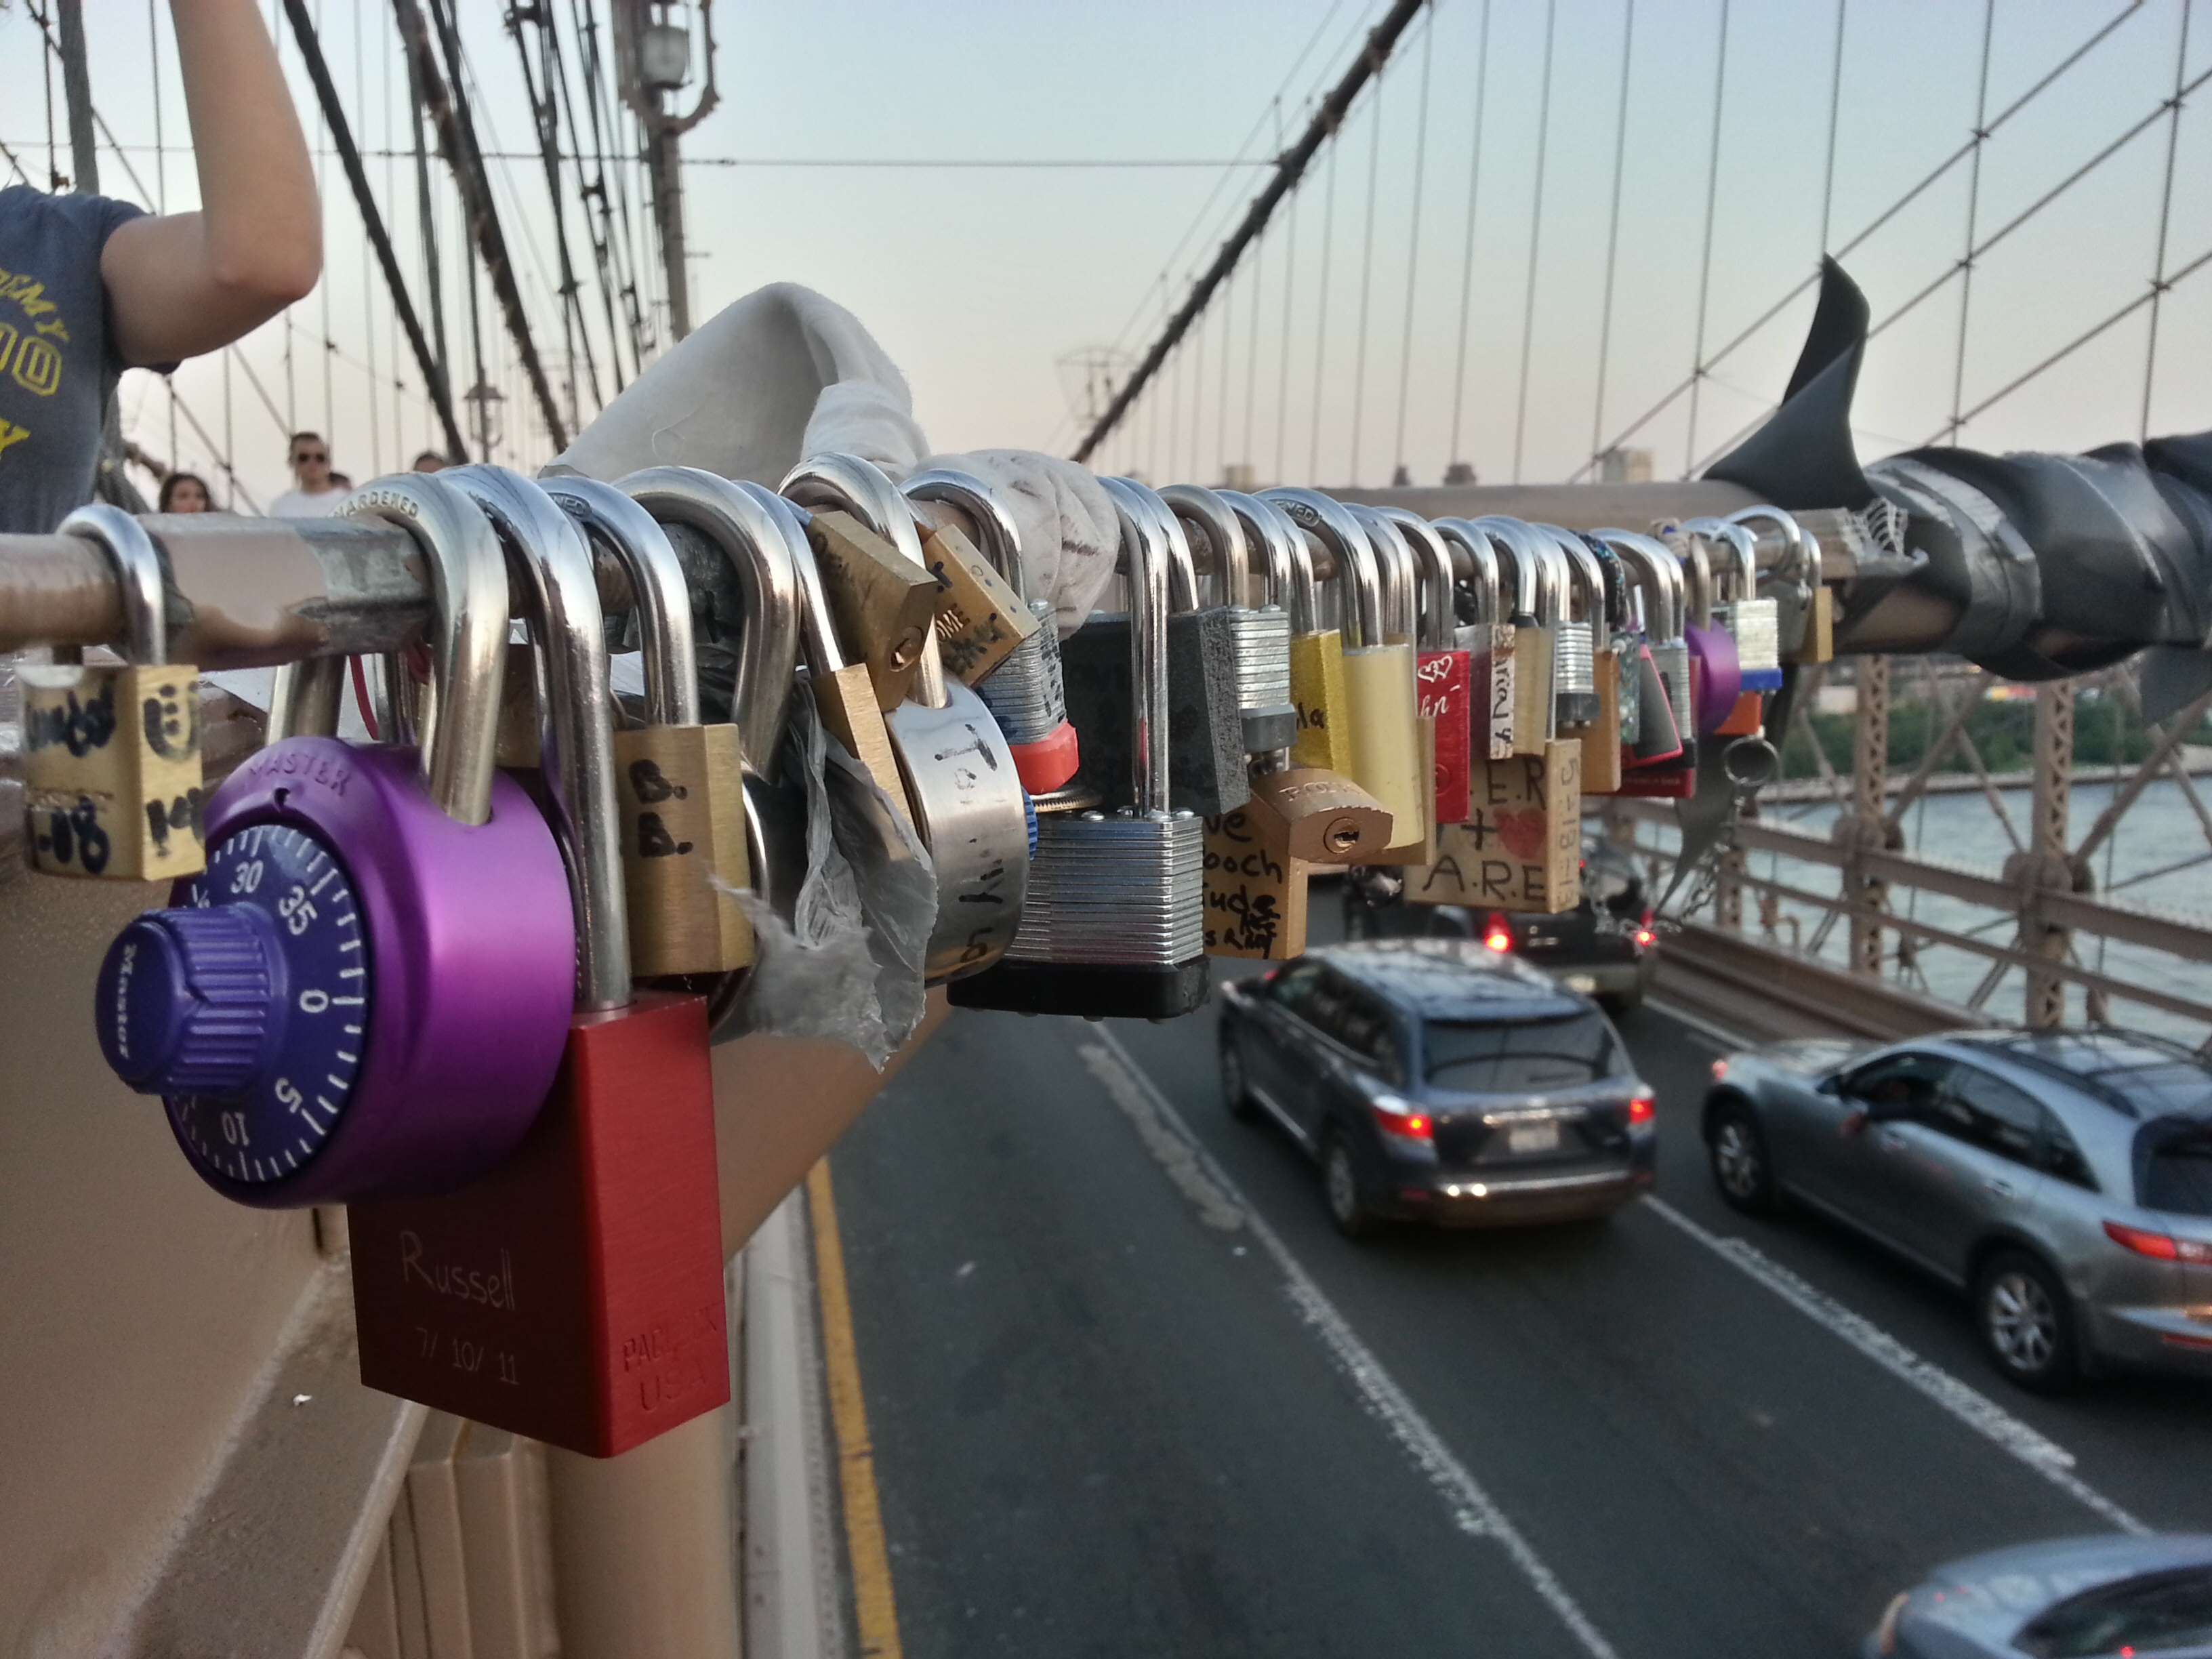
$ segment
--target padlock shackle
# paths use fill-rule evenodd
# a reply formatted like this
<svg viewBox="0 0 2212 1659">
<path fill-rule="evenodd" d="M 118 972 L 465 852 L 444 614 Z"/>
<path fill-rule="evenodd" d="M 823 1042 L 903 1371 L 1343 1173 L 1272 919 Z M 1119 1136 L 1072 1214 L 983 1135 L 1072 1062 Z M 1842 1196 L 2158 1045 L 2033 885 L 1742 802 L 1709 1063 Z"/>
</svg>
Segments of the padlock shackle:
<svg viewBox="0 0 2212 1659">
<path fill-rule="evenodd" d="M 1401 529 L 1372 506 L 1350 503 L 1347 508 L 1366 534 L 1382 585 L 1384 643 L 1412 644 L 1418 629 L 1419 604 L 1415 555 Z"/>
<path fill-rule="evenodd" d="M 1194 524 L 1205 538 L 1212 558 L 1213 590 L 1218 605 L 1256 610 L 1263 602 L 1258 596 L 1258 580 L 1255 568 L 1256 550 L 1233 509 L 1211 489 L 1181 483 L 1165 487 L 1158 494 L 1183 525 L 1187 542 Z"/>
<path fill-rule="evenodd" d="M 1605 614 L 1609 633 L 1617 640 L 1620 635 L 1637 631 L 1632 596 L 1634 589 L 1623 561 L 1611 546 L 1591 533 L 1571 532 L 1596 562 L 1605 599 Z"/>
<path fill-rule="evenodd" d="M 1453 556 L 1455 580 L 1467 580 L 1475 599 L 1480 622 L 1494 624 L 1504 620 L 1500 609 L 1500 580 L 1498 554 L 1489 533 L 1468 519 L 1453 517 L 1436 520 L 1435 528 Z M 1466 567 L 1463 573 L 1460 568 L 1463 558 Z"/>
<path fill-rule="evenodd" d="M 1344 644 L 1348 647 L 1378 646 L 1386 641 L 1382 582 L 1371 543 L 1359 522 L 1337 501 L 1318 491 L 1294 487 L 1280 487 L 1261 492 L 1259 499 L 1276 504 L 1307 535 L 1324 544 L 1336 562 L 1340 592 L 1346 601 L 1342 608 Z"/>
<path fill-rule="evenodd" d="M 1753 598 L 1756 596 L 1757 534 L 1746 526 L 1723 519 L 1702 518 L 1684 522 L 1680 528 L 1686 533 L 1707 542 L 1724 544 L 1728 549 L 1734 579 L 1724 599 L 1720 591 L 1722 584 L 1716 574 L 1715 603 L 1730 603 Z"/>
<path fill-rule="evenodd" d="M 474 464 L 441 473 L 474 501 L 495 527 L 520 591 L 525 617 L 544 678 L 544 704 L 539 710 L 541 756 L 552 808 L 548 818 L 563 853 L 576 919 L 578 1011 L 588 1012 L 622 1008 L 631 1002 L 629 933 L 611 714 L 612 700 L 605 628 L 592 552 L 582 529 L 537 483 L 501 468 Z"/>
<path fill-rule="evenodd" d="M 1682 574 L 1685 593 L 1685 623 L 1707 629 L 1712 627 L 1711 612 L 1714 599 L 1711 564 L 1703 538 L 1686 532 L 1679 523 L 1662 525 L 1659 539 L 1667 547 Z"/>
<path fill-rule="evenodd" d="M 885 472 L 864 457 L 830 451 L 800 461 L 779 484 L 776 493 L 803 508 L 846 512 L 890 544 L 920 570 L 927 571 L 928 564 L 913 507 Z M 934 628 L 926 629 L 912 689 L 913 700 L 936 708 L 948 705 L 941 653 Z"/>
<path fill-rule="evenodd" d="M 757 776 L 773 782 L 780 768 L 781 744 L 799 659 L 801 623 L 799 575 L 781 519 L 745 487 L 697 468 L 663 466 L 641 470 L 617 481 L 616 486 L 658 520 L 683 525 L 706 538 L 729 561 L 738 577 L 744 610 L 729 717 L 738 729 L 741 763 Z"/>
<path fill-rule="evenodd" d="M 508 632 L 509 583 L 497 532 L 453 479 L 407 472 L 373 481 L 340 502 L 331 516 L 392 525 L 407 532 L 423 552 L 429 575 L 432 676 L 420 696 L 416 719 L 422 776 L 432 800 L 455 822 L 473 826 L 489 822 Z"/>
<path fill-rule="evenodd" d="M 1119 563 L 1127 586 L 1132 685 L 1131 779 L 1134 811 L 1139 816 L 1160 816 L 1170 811 L 1170 748 L 1168 633 L 1170 567 L 1172 557 L 1166 526 L 1174 524 L 1174 515 L 1153 492 L 1126 478 L 1107 477 L 1100 479 L 1114 501 L 1120 529 Z"/>
<path fill-rule="evenodd" d="M 659 522 L 636 501 L 613 485 L 578 475 L 540 479 L 540 487 L 582 528 L 591 544 L 612 557 L 628 575 L 639 620 L 647 717 L 653 725 L 690 726 L 702 724 L 695 641 L 690 595 L 679 559 Z"/>
<path fill-rule="evenodd" d="M 1212 493 L 1231 507 L 1248 534 L 1248 549 L 1257 549 L 1267 572 L 1267 602 L 1288 611 L 1293 635 L 1309 635 L 1320 631 L 1319 596 L 1309 545 L 1293 521 L 1275 503 L 1240 491 L 1218 490 Z"/>
<path fill-rule="evenodd" d="M 1556 526 L 1539 523 L 1534 528 L 1550 536 L 1560 550 L 1573 579 L 1572 586 L 1580 590 L 1585 621 L 1591 629 L 1593 651 L 1609 649 L 1611 633 L 1603 572 L 1596 558 L 1577 534 Z"/>
<path fill-rule="evenodd" d="M 1771 567 L 1777 575 L 1794 581 L 1812 583 L 1820 580 L 1817 545 L 1793 515 L 1772 505 L 1758 504 L 1728 515 L 1726 522 L 1748 527 L 1763 522 L 1775 526 L 1784 539 L 1784 556 Z"/>
<path fill-rule="evenodd" d="M 112 504 L 94 502 L 76 508 L 62 522 L 58 531 L 94 543 L 114 568 L 124 614 L 125 661 L 149 665 L 167 663 L 168 648 L 166 589 L 161 555 L 146 530 L 135 517 Z"/>
<path fill-rule="evenodd" d="M 1565 557 L 1552 539 L 1525 521 L 1496 515 L 1474 520 L 1474 526 L 1492 536 L 1516 574 L 1515 615 L 1547 624 L 1565 618 Z"/>
<path fill-rule="evenodd" d="M 1616 528 L 1601 528 L 1592 532 L 1614 549 L 1635 578 L 1645 605 L 1647 641 L 1654 646 L 1673 642 L 1684 638 L 1685 605 L 1681 566 L 1664 544 L 1648 535 Z"/>
<path fill-rule="evenodd" d="M 977 548 L 1026 607 L 1032 597 L 1018 526 L 996 493 L 984 480 L 958 469 L 937 467 L 912 474 L 899 485 L 900 492 L 911 501 L 940 503 L 958 509 L 969 523 Z"/>
<path fill-rule="evenodd" d="M 1412 551 L 1416 563 L 1417 642 L 1423 650 L 1450 650 L 1456 618 L 1452 604 L 1455 574 L 1450 551 L 1436 526 L 1407 508 L 1385 505 L 1376 510 L 1396 527 Z"/>
</svg>

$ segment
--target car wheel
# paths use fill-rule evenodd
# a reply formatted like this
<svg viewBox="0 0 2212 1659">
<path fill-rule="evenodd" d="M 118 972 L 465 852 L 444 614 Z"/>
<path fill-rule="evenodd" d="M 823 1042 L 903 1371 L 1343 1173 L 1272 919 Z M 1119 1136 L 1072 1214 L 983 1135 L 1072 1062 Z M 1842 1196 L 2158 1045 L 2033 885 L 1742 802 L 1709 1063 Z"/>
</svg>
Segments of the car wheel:
<svg viewBox="0 0 2212 1659">
<path fill-rule="evenodd" d="M 1235 1034 L 1224 1027 L 1219 1039 L 1219 1073 L 1224 1102 L 1230 1115 L 1239 1121 L 1250 1121 L 1257 1116 L 1258 1108 L 1251 1095 Z"/>
<path fill-rule="evenodd" d="M 1325 1145 L 1322 1159 L 1322 1179 L 1328 1207 L 1337 1230 L 1347 1238 L 1358 1239 L 1372 1234 L 1378 1220 L 1360 1190 L 1357 1170 L 1341 1134 L 1332 1133 Z"/>
<path fill-rule="evenodd" d="M 1715 1108 L 1709 1134 L 1709 1156 L 1713 1177 L 1724 1201 L 1741 1212 L 1755 1215 L 1772 1214 L 1778 1206 L 1773 1174 L 1765 1136 L 1752 1110 L 1741 1102 L 1729 1101 Z"/>
<path fill-rule="evenodd" d="M 1596 1000 L 1608 1015 L 1618 1018 L 1637 1010 L 1642 1004 L 1643 994 L 1638 991 L 1631 993 L 1609 993 L 1600 995 Z"/>
<path fill-rule="evenodd" d="M 2008 1380 L 2033 1391 L 2057 1391 L 2071 1386 L 2079 1377 L 2070 1301 L 2057 1274 L 2036 1256 L 2017 1249 L 1996 1253 L 1984 1266 L 1976 1283 L 1975 1308 L 1980 1338 L 1991 1362 Z"/>
</svg>

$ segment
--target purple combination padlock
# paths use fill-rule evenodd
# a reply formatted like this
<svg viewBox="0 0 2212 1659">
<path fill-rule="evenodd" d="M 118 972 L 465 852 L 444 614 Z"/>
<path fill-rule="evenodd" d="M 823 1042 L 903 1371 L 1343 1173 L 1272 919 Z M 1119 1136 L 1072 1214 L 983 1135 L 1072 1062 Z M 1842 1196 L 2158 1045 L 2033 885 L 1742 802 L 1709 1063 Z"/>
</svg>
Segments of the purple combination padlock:
<svg viewBox="0 0 2212 1659">
<path fill-rule="evenodd" d="M 283 737 L 242 763 L 207 804 L 205 872 L 176 884 L 168 908 L 137 917 L 112 945 L 98 981 L 97 1035 L 110 1064 L 133 1090 L 163 1096 L 173 1130 L 197 1173 L 229 1199 L 268 1209 L 444 1193 L 483 1176 L 514 1151 L 544 1103 L 564 1050 L 574 998 L 575 933 L 564 865 L 550 830 L 520 785 L 495 771 L 494 747 L 508 621 L 506 568 L 490 524 L 463 495 L 428 476 L 401 475 L 356 491 L 342 512 L 404 526 L 423 547 L 433 586 L 434 675 L 422 703 L 420 748 L 362 748 L 318 734 Z M 298 729 L 281 690 L 272 729 Z"/>
</svg>

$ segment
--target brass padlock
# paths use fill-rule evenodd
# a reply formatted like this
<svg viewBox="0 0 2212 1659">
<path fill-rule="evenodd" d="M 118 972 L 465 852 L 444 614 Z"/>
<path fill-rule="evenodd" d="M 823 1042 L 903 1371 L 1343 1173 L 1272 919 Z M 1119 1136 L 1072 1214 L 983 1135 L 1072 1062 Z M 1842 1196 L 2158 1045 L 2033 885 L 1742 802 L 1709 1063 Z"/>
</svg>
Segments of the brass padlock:
<svg viewBox="0 0 2212 1659">
<path fill-rule="evenodd" d="M 582 528 L 593 547 L 610 555 L 628 576 L 643 658 L 647 725 L 614 732 L 612 748 L 632 975 L 638 977 L 726 973 L 754 961 L 754 933 L 735 894 L 751 885 L 738 730 L 734 724 L 702 721 L 690 596 L 680 562 L 659 524 L 629 495 L 611 485 L 580 477 L 543 479 L 541 488 Z"/>
<path fill-rule="evenodd" d="M 918 534 L 897 534 L 892 523 L 872 522 L 853 507 L 884 475 L 859 457 L 829 453 L 801 462 L 779 484 L 777 493 L 815 514 L 806 528 L 836 630 L 861 658 L 873 686 L 879 708 L 887 713 L 908 699 L 921 668 L 924 641 L 933 636 L 944 589 L 925 567 Z"/>
<path fill-rule="evenodd" d="M 79 507 L 64 520 L 59 532 L 94 542 L 114 566 L 126 623 L 126 662 L 122 665 L 21 665 L 17 671 L 22 690 L 23 769 L 28 839 L 35 869 L 55 875 L 156 882 L 195 874 L 205 868 L 202 830 L 204 792 L 196 668 L 167 663 L 166 592 L 159 554 L 138 520 L 111 505 Z"/>
<path fill-rule="evenodd" d="M 1518 520 L 1492 515 L 1474 520 L 1474 526 L 1489 535 L 1511 571 L 1513 581 L 1509 621 L 1514 630 L 1514 681 L 1513 754 L 1540 756 L 1555 734 L 1553 638 L 1543 618 L 1555 603 L 1552 590 L 1556 567 L 1544 554 L 1549 544 L 1529 526 Z"/>
<path fill-rule="evenodd" d="M 1407 509 L 1386 507 L 1378 511 L 1396 527 L 1416 560 L 1416 659 L 1421 717 L 1432 726 L 1432 823 L 1464 821 L 1469 807 L 1473 719 L 1473 669 L 1471 652 L 1457 640 L 1455 563 L 1449 547 L 1435 527 Z"/>
<path fill-rule="evenodd" d="M 1470 762 L 1508 757 L 1512 754 L 1515 712 L 1515 632 L 1502 609 L 1498 555 L 1490 536 L 1467 519 L 1448 518 L 1436 521 L 1436 527 L 1452 556 L 1455 578 L 1455 645 L 1468 653 L 1470 689 Z"/>
<path fill-rule="evenodd" d="M 970 687 L 979 685 L 1040 629 L 1041 620 L 1011 580 L 996 568 L 971 536 L 1006 535 L 1012 526 L 988 521 L 1002 517 L 982 480 L 946 468 L 915 475 L 901 486 L 902 493 L 918 507 L 923 565 L 941 586 L 936 629 L 944 670 Z"/>
<path fill-rule="evenodd" d="M 1290 854 L 1285 822 L 1248 801 L 1246 806 L 1204 821 L 1204 952 L 1210 956 L 1285 962 L 1304 953 L 1307 943 L 1309 866 Z"/>
<path fill-rule="evenodd" d="M 1382 586 L 1385 641 L 1389 647 L 1404 652 L 1413 675 L 1413 735 L 1418 773 L 1419 824 L 1397 824 L 1395 840 L 1373 860 L 1384 866 L 1423 866 L 1435 857 L 1437 720 L 1423 708 L 1418 641 L 1419 611 L 1418 561 L 1411 541 L 1401 527 L 1375 507 L 1355 504 L 1348 511 L 1367 535 Z"/>
</svg>

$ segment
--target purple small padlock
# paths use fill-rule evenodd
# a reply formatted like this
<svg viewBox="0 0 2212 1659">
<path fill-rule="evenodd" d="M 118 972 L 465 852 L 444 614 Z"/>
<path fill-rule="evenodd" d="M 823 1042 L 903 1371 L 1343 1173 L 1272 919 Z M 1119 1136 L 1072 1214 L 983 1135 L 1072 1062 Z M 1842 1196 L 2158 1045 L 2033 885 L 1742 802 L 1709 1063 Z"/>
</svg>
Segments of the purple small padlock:
<svg viewBox="0 0 2212 1659">
<path fill-rule="evenodd" d="M 97 988 L 97 1036 L 112 1066 L 132 1089 L 163 1097 L 173 1130 L 197 1173 L 228 1198 L 268 1209 L 447 1192 L 485 1175 L 515 1149 L 546 1099 L 564 1049 L 574 996 L 575 935 L 564 866 L 550 830 L 519 784 L 495 773 L 493 757 L 508 621 L 505 563 L 490 524 L 462 495 L 428 476 L 400 475 L 356 491 L 340 512 L 405 527 L 424 550 L 433 596 L 434 676 L 420 702 L 418 748 L 357 748 L 325 735 L 283 736 L 242 763 L 207 804 L 205 872 L 175 884 L 169 908 L 138 916 L 110 947 Z M 331 723 L 333 674 L 281 675 L 272 731 Z"/>
</svg>

